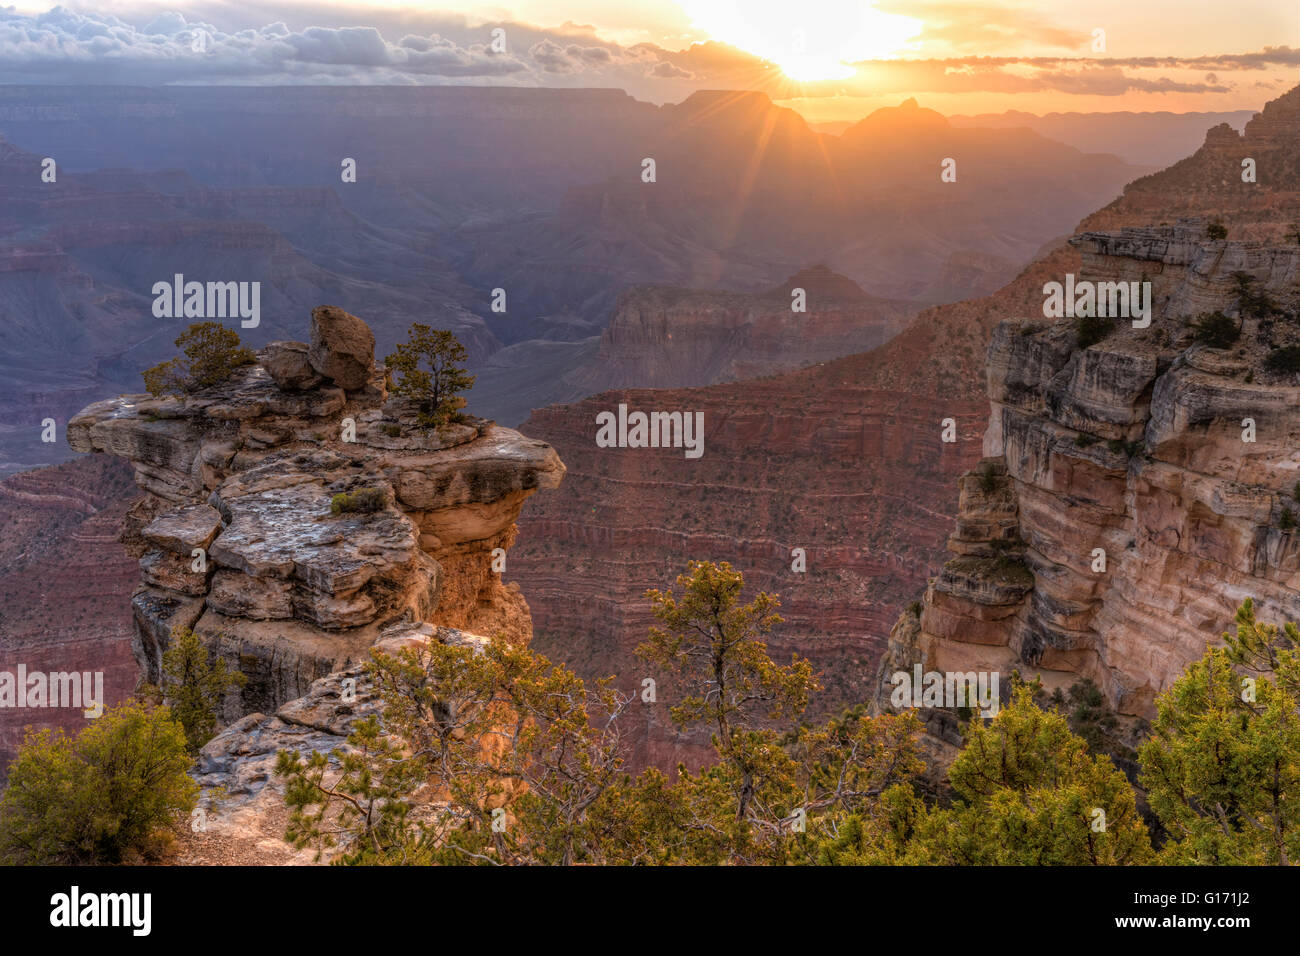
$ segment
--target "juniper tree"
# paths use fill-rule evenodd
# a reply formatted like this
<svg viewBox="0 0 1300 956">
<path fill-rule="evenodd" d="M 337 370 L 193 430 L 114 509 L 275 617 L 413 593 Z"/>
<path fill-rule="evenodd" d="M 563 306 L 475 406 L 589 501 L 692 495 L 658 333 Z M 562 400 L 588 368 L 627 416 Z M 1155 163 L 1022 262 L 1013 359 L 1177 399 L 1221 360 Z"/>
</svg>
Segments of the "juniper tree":
<svg viewBox="0 0 1300 956">
<path fill-rule="evenodd" d="M 468 375 L 462 364 L 467 360 L 467 351 L 450 330 L 435 330 L 422 323 L 414 323 L 411 327 L 407 342 L 398 344 L 393 352 L 385 360 L 390 378 L 390 390 L 395 394 L 412 400 L 416 405 L 425 426 L 437 426 L 451 419 L 466 402 L 457 394 L 472 387 L 476 376 Z"/>
<path fill-rule="evenodd" d="M 1291 622 L 1282 627 L 1256 621 L 1253 602 L 1247 599 L 1238 611 L 1236 634 L 1224 634 L 1226 647 L 1210 647 L 1157 701 L 1157 716 L 1150 739 L 1140 747 L 1141 778 L 1151 805 L 1171 837 L 1161 852 L 1161 862 L 1185 864 L 1290 864 L 1300 857 L 1300 633 Z"/>
<path fill-rule="evenodd" d="M 213 736 L 218 722 L 218 710 L 227 692 L 246 685 L 247 679 L 242 673 L 229 671 L 225 661 L 218 657 L 212 658 L 198 635 L 190 628 L 179 625 L 171 632 L 171 642 L 162 659 L 162 693 L 171 712 L 184 728 L 188 750 L 195 755 Z"/>
<path fill-rule="evenodd" d="M 252 351 L 242 346 L 238 333 L 216 322 L 208 321 L 190 325 L 173 343 L 182 350 L 182 355 L 154 366 L 142 373 L 146 388 L 154 396 L 165 394 L 185 395 L 224 381 L 238 368 L 251 364 L 256 360 Z"/>
<path fill-rule="evenodd" d="M 166 844 L 170 827 L 193 808 L 198 788 L 187 772 L 191 764 L 183 728 L 164 707 L 153 707 L 137 700 L 107 710 L 73 737 L 60 730 L 30 731 L 10 768 L 8 784 L 0 804 L 0 861 L 27 864 L 113 864 L 138 856 L 155 857 Z"/>
<path fill-rule="evenodd" d="M 988 724 L 976 720 L 967 725 L 965 744 L 947 774 L 956 798 L 951 808 L 932 808 L 917 815 L 902 861 L 911 863 L 983 865 L 1108 865 L 1149 863 L 1152 854 L 1149 835 L 1137 809 L 1133 787 L 1107 756 L 1090 754 L 1086 741 L 1071 732 L 1063 715 L 1040 709 L 1034 699 L 1037 686 L 1021 682 L 1014 688 L 1011 701 Z"/>
<path fill-rule="evenodd" d="M 287 780 L 286 802 L 291 812 L 286 837 L 297 846 L 345 846 L 341 861 L 350 863 L 553 864 L 624 862 L 641 850 L 618 821 L 623 811 L 601 809 L 611 789 L 625 783 L 616 719 L 628 699 L 604 680 L 592 692 L 570 671 L 503 639 L 477 647 L 436 642 L 388 655 L 377 651 L 366 668 L 382 699 L 382 721 L 373 717 L 357 722 L 345 747 L 331 755 L 280 752 L 276 773 Z M 417 819 L 410 810 L 421 787 L 440 796 L 438 811 Z"/>
</svg>

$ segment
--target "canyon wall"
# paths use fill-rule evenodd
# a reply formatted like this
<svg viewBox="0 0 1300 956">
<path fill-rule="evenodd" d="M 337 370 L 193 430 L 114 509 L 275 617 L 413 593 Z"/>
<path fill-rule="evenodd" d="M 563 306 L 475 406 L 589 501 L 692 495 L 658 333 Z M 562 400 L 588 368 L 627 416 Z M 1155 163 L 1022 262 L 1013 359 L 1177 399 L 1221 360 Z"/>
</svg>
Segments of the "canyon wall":
<svg viewBox="0 0 1300 956">
<path fill-rule="evenodd" d="M 1030 309 L 1047 277 L 1078 265 L 1078 251 L 1062 245 L 1031 266 L 1015 281 L 991 297 L 924 310 L 906 330 L 876 350 L 789 373 L 704 388 L 614 391 L 537 411 L 520 429 L 556 447 L 569 469 L 562 488 L 529 506 L 506 575 L 527 593 L 536 624 L 536 647 L 590 679 L 614 673 L 627 691 L 638 687 L 646 669 L 631 654 L 652 623 L 645 589 L 668 587 L 691 559 L 727 560 L 744 573 L 748 589 L 779 593 L 784 621 L 770 639 L 777 660 L 796 652 L 812 659 L 826 688 L 813 702 L 819 714 L 851 705 L 871 696 L 873 673 L 899 609 L 916 596 L 939 565 L 957 503 L 954 481 L 977 461 L 988 411 L 981 384 L 986 336 L 1005 314 Z M 688 461 L 680 449 L 597 448 L 596 415 L 623 402 L 631 409 L 704 412 L 703 457 Z M 659 708 L 632 709 L 633 765 L 699 763 L 710 753 L 707 738 L 677 735 Z M 956 441 L 942 441 L 943 421 L 951 418 Z M 796 547 L 805 551 L 806 571 L 794 571 Z"/>
<path fill-rule="evenodd" d="M 781 285 L 764 293 L 742 293 L 649 286 L 633 287 L 620 297 L 594 357 L 564 378 L 576 394 L 585 396 L 616 387 L 679 388 L 764 376 L 875 349 L 903 328 L 919 309 L 915 303 L 871 297 L 854 282 L 821 265 L 798 272 Z M 803 290 L 802 308 L 796 312 L 792 307 L 794 290 Z"/>
<path fill-rule="evenodd" d="M 116 459 L 99 457 L 27 472 L 0 480 L 0 669 L 16 677 L 20 664 L 29 672 L 101 672 L 106 703 L 115 703 L 133 691 L 140 672 L 131 652 L 132 621 L 129 598 L 139 573 L 135 563 L 123 551 L 117 537 L 134 492 L 130 468 Z M 0 784 L 28 725 L 76 730 L 85 725 L 83 708 L 25 708 L 0 706 Z"/>
<path fill-rule="evenodd" d="M 960 480 L 959 513 L 948 546 L 950 559 L 928 585 L 920 606 L 899 616 L 878 671 L 877 703 L 888 707 L 892 673 L 918 665 L 941 672 L 987 671 L 1040 677 L 1049 692 L 1088 678 L 1100 687 L 1131 740 L 1154 713 L 1156 699 L 1208 645 L 1218 643 L 1244 598 L 1254 598 L 1261 620 L 1300 621 L 1300 545 L 1294 513 L 1300 508 L 1300 375 L 1285 357 L 1300 353 L 1300 249 L 1288 231 L 1300 204 L 1300 91 L 1293 90 L 1267 106 L 1239 135 L 1227 127 L 1212 129 L 1197 155 L 1130 186 L 1121 199 L 1086 220 L 1070 244 L 1080 253 L 1077 281 L 1151 283 L 1153 320 L 1145 329 L 1122 317 L 1096 343 L 1081 343 L 1075 320 L 1012 319 L 997 326 L 988 348 L 987 377 L 990 414 L 981 463 Z M 928 720 L 933 738 L 950 752 L 960 741 L 955 722 L 935 712 Z M 1197 331 L 1213 312 L 1227 317 L 1228 340 L 1211 341 Z M 1242 182 L 1243 158 L 1256 161 L 1258 181 Z M 1229 239 L 1210 237 L 1213 220 L 1226 224 Z M 1197 211 L 1198 218 L 1177 219 L 1169 211 Z M 1122 225 L 1157 218 L 1160 225 Z"/>
</svg>

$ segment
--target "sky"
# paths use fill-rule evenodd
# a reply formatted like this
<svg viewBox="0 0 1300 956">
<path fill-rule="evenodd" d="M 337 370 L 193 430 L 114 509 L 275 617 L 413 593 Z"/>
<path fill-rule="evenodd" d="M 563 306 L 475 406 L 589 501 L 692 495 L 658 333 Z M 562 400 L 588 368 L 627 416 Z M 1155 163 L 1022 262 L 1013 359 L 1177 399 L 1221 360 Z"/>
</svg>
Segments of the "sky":
<svg viewBox="0 0 1300 956">
<path fill-rule="evenodd" d="M 0 83 L 245 84 L 465 84 L 558 87 L 615 87 L 653 103 L 678 102 L 697 89 L 758 89 L 816 123 L 851 122 L 876 108 L 912 97 L 944 114 L 1022 111 L 1209 111 L 1256 109 L 1300 81 L 1300 0 L 1234 0 L 1230 3 L 1193 0 L 988 0 L 509 0 L 502 2 L 371 0 L 199 0 L 177 3 L 119 0 L 51 5 L 20 0 L 0 10 Z"/>
</svg>

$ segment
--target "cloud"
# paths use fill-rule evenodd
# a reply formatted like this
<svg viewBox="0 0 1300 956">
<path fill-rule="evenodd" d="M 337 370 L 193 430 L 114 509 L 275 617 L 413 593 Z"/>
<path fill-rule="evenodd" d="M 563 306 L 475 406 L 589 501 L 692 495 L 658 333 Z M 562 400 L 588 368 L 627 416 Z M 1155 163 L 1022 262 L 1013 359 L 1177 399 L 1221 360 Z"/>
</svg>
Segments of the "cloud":
<svg viewBox="0 0 1300 956">
<path fill-rule="evenodd" d="M 620 88 L 643 100 L 678 100 L 700 87 L 758 90 L 775 98 L 940 93 L 1032 93 L 1115 96 L 1127 93 L 1229 93 L 1236 74 L 1300 67 L 1300 50 L 1285 45 L 1242 54 L 1113 58 L 1083 55 L 1076 35 L 1062 31 L 1027 7 L 1001 7 L 984 22 L 955 0 L 916 0 L 929 28 L 951 49 L 965 44 L 957 55 L 945 58 L 862 61 L 850 79 L 799 85 L 761 58 L 714 40 L 671 52 L 649 42 L 625 46 L 601 38 L 592 26 L 570 22 L 551 30 L 509 21 L 485 22 L 411 7 L 402 10 L 286 5 L 279 0 L 251 0 L 240 7 L 198 0 L 184 12 L 152 10 L 133 22 L 115 15 L 56 7 L 43 14 L 20 14 L 13 8 L 0 8 L 0 82 L 115 84 L 460 84 Z M 1054 46 L 1071 52 L 1060 56 L 980 56 L 979 49 L 1004 49 L 1008 26 L 1024 31 L 1040 48 Z M 505 52 L 492 51 L 492 30 L 505 29 Z M 266 23 L 248 27 L 253 16 Z"/>
<path fill-rule="evenodd" d="M 391 43 L 374 26 L 308 27 L 294 31 L 281 21 L 231 33 L 173 11 L 159 14 L 139 28 L 109 15 L 81 13 L 57 7 L 44 14 L 26 15 L 0 8 L 0 81 L 37 83 L 57 75 L 58 81 L 162 83 L 179 82 L 420 82 L 472 78 L 487 79 L 534 73 L 534 66 L 509 53 L 494 53 L 484 44 L 463 45 L 439 35 L 407 35 Z"/>
<path fill-rule="evenodd" d="M 683 79 L 693 78 L 693 74 L 688 70 L 683 69 L 666 60 L 661 60 L 655 64 L 647 71 L 646 75 L 652 77 L 670 79 L 678 78 Z"/>
</svg>

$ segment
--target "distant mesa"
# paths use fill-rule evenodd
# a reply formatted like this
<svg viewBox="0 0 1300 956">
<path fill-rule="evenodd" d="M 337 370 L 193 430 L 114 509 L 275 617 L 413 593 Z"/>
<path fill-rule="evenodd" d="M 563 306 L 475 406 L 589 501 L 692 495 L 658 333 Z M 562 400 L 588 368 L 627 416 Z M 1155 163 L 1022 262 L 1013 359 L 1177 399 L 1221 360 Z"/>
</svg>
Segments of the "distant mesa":
<svg viewBox="0 0 1300 956">
<path fill-rule="evenodd" d="M 771 291 L 771 295 L 789 299 L 796 288 L 804 289 L 810 300 L 818 302 L 866 302 L 874 299 L 854 281 L 833 271 L 828 267 L 820 264 L 799 271 L 782 284 Z"/>
</svg>

